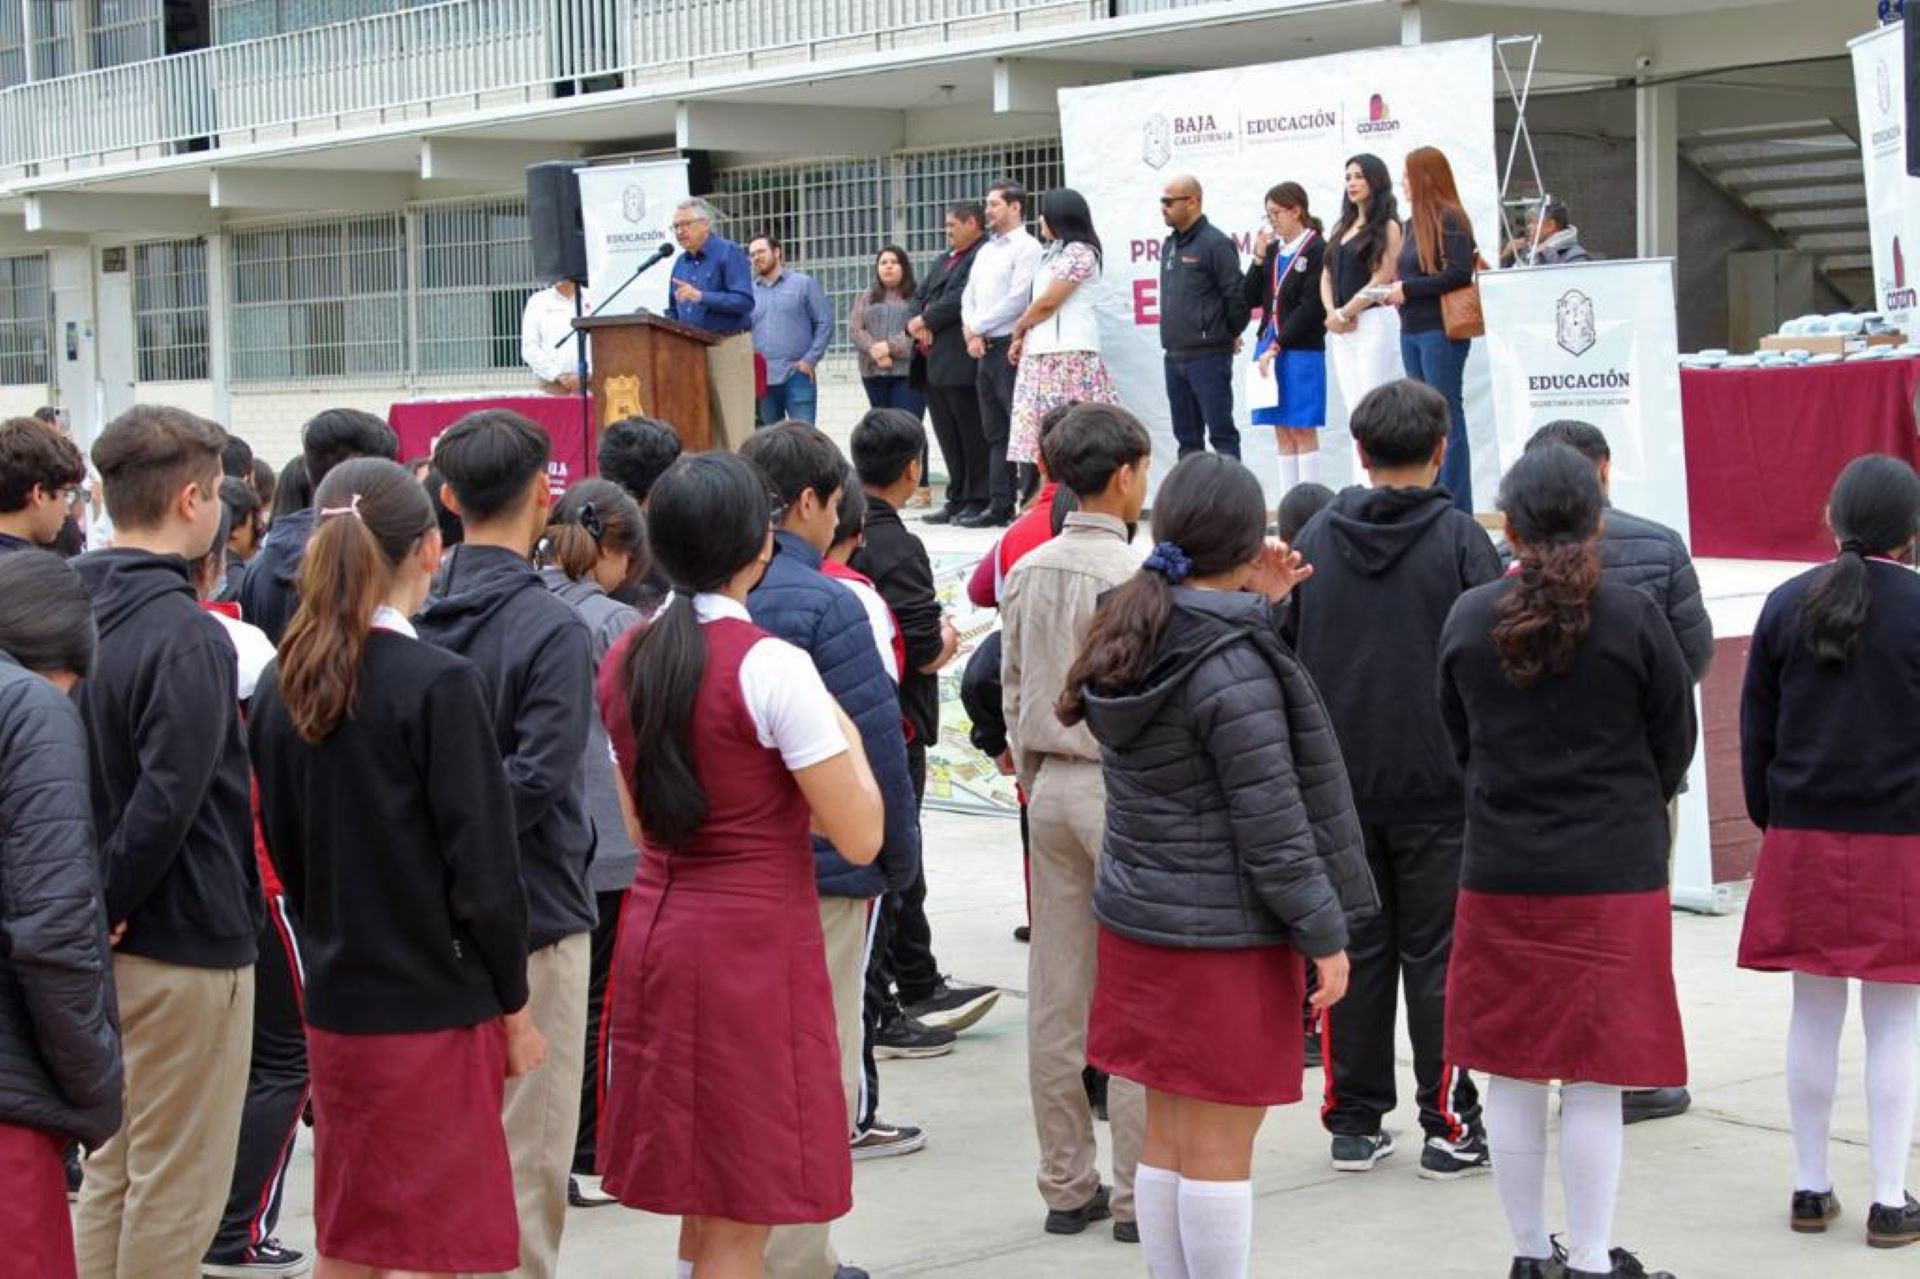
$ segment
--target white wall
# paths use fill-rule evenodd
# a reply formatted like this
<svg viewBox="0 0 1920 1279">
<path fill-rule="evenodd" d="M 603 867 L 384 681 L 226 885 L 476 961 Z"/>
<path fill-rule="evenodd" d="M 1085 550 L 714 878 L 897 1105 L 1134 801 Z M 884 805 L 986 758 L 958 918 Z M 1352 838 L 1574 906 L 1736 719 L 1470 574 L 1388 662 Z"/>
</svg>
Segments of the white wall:
<svg viewBox="0 0 1920 1279">
<path fill-rule="evenodd" d="M 35 410 L 51 402 L 48 387 L 36 384 L 0 386 L 0 418 L 7 418 L 31 416 Z"/>
</svg>

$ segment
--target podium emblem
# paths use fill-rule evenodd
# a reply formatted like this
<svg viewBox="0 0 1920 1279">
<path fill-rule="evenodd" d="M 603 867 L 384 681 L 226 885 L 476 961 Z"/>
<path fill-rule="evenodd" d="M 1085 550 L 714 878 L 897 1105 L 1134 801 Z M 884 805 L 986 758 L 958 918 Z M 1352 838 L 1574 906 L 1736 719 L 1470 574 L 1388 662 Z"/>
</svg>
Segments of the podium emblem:
<svg viewBox="0 0 1920 1279">
<path fill-rule="evenodd" d="M 602 420 L 606 423 L 616 422 L 628 417 L 644 416 L 641 393 L 641 379 L 637 376 L 608 376 L 603 381 L 606 404 Z"/>
</svg>

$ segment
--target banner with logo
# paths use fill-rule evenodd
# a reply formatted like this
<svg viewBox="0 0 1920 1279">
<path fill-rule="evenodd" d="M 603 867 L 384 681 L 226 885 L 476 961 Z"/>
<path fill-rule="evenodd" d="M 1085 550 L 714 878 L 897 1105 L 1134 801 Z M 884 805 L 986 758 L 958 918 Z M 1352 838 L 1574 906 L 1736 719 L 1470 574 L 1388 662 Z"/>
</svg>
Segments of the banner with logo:
<svg viewBox="0 0 1920 1279">
<path fill-rule="evenodd" d="M 1307 190 L 1312 213 L 1331 230 L 1338 216 L 1346 159 L 1361 152 L 1378 154 L 1394 176 L 1404 218 L 1408 211 L 1399 183 L 1407 151 L 1437 145 L 1447 154 L 1484 257 L 1497 261 L 1501 233 L 1494 131 L 1494 55 L 1490 38 L 1377 50 L 1060 90 L 1066 180 L 1087 198 L 1106 253 L 1097 293 L 1103 352 L 1123 399 L 1154 430 L 1156 475 L 1175 461 L 1158 332 L 1159 254 L 1167 231 L 1157 199 L 1169 177 L 1189 172 L 1204 186 L 1206 215 L 1248 254 L 1265 221 L 1263 193 L 1280 181 L 1295 181 Z M 1467 415 L 1475 454 L 1476 499 L 1492 493 L 1498 474 L 1486 401 L 1487 358 L 1477 342 L 1467 365 Z M 1328 429 L 1322 433 L 1322 480 L 1333 487 L 1358 478 L 1336 383 L 1328 376 Z M 1244 370 L 1235 387 L 1244 458 L 1272 491 L 1278 478 L 1273 431 L 1248 425 L 1250 406 Z M 1249 326 L 1240 359 L 1251 363 L 1254 330 Z"/>
<path fill-rule="evenodd" d="M 1906 168 L 1905 69 L 1903 29 L 1897 22 L 1851 41 L 1872 256 L 1875 306 L 1899 329 L 1912 335 L 1920 298 L 1908 281 L 1907 248 L 1920 243 L 1914 233 L 1920 222 L 1919 202 L 1910 198 L 1916 185 Z"/>
<path fill-rule="evenodd" d="M 1598 262 L 1495 272 L 1481 277 L 1498 467 L 1502 470 L 1518 458 L 1535 429 L 1554 420 L 1576 419 L 1601 428 L 1611 451 L 1610 499 L 1619 508 L 1666 525 L 1691 541 L 1679 372 L 1673 264 L 1669 259 Z M 1675 903 L 1693 909 L 1721 909 L 1713 884 L 1704 741 L 1695 756 L 1680 803 L 1673 867 Z"/>
<path fill-rule="evenodd" d="M 588 302 L 606 298 L 663 246 L 672 246 L 671 223 L 674 206 L 689 195 L 686 160 L 677 158 L 611 166 L 588 166 L 577 171 L 588 269 Z M 668 299 L 669 265 L 662 261 L 633 283 L 607 309 L 607 314 L 630 314 L 643 309 L 664 314 Z"/>
</svg>

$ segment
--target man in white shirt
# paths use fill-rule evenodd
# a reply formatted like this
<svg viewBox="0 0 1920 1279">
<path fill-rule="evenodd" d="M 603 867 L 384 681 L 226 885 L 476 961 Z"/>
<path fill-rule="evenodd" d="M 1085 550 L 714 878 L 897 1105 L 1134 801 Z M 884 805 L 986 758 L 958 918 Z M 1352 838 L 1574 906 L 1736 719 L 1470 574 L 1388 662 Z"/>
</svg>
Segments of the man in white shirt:
<svg viewBox="0 0 1920 1279">
<path fill-rule="evenodd" d="M 578 356 L 575 342 L 562 340 L 573 336 L 572 322 L 576 314 L 576 293 L 579 286 L 571 280 L 561 279 L 530 297 L 523 311 L 522 324 L 522 360 L 539 382 L 542 392 L 557 395 L 574 394 L 579 391 Z"/>
<path fill-rule="evenodd" d="M 1041 245 L 1024 228 L 1025 188 L 1015 180 L 1002 180 L 990 187 L 985 204 L 989 238 L 977 252 L 962 301 L 962 322 L 969 353 L 978 361 L 977 386 L 981 418 L 988 445 L 988 507 L 984 512 L 954 521 L 964 527 L 1005 527 L 1015 516 L 1015 479 L 1007 458 L 1016 370 L 1008 357 L 1014 325 L 1029 304 L 1033 279 L 1041 258 Z"/>
</svg>

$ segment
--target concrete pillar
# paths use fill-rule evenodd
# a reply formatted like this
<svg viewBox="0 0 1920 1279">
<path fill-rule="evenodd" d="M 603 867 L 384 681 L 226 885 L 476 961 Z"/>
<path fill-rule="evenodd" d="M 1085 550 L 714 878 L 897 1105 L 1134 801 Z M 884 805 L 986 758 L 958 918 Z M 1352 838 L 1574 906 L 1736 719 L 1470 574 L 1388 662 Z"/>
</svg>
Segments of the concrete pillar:
<svg viewBox="0 0 1920 1279">
<path fill-rule="evenodd" d="M 206 236 L 206 285 L 208 305 L 208 370 L 215 420 L 230 425 L 237 431 L 242 428 L 233 419 L 231 384 L 228 356 L 229 336 L 230 257 L 228 236 L 222 232 Z"/>
<path fill-rule="evenodd" d="M 1676 86 L 1667 84 L 1642 87 L 1636 90 L 1636 147 L 1637 253 L 1642 257 L 1674 257 L 1678 251 L 1678 99 Z"/>
<path fill-rule="evenodd" d="M 1402 0 L 1401 9 L 1401 44 L 1406 47 L 1425 43 L 1420 0 Z"/>
</svg>

